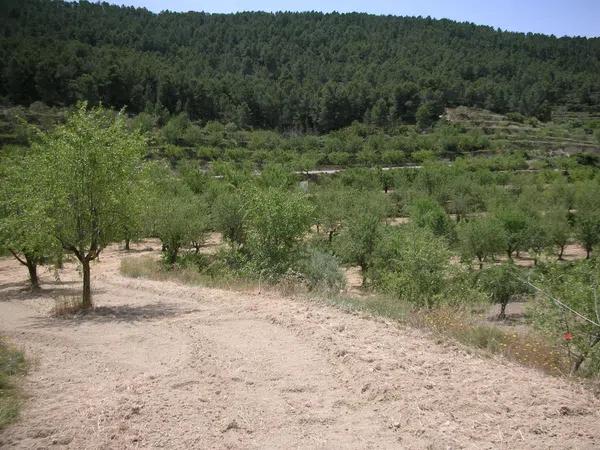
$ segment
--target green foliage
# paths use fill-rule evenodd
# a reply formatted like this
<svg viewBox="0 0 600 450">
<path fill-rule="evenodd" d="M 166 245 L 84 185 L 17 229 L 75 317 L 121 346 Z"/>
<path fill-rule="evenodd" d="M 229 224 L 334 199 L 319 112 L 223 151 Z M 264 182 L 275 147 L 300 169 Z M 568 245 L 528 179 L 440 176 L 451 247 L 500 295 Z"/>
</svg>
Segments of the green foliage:
<svg viewBox="0 0 600 450">
<path fill-rule="evenodd" d="M 194 247 L 197 253 L 212 225 L 208 205 L 203 198 L 193 193 L 189 187 L 171 173 L 168 168 L 158 165 L 148 167 L 145 173 L 145 182 L 149 199 L 146 211 L 145 223 L 148 229 L 148 233 L 159 238 L 163 247 L 163 260 L 167 267 L 172 267 L 176 262 L 181 249 L 185 247 Z"/>
<path fill-rule="evenodd" d="M 30 156 L 16 160 L 2 159 L 2 173 L 0 173 L 0 248 L 9 252 L 22 264 L 28 268 L 32 288 L 38 288 L 37 265 L 59 258 L 62 251 L 59 241 L 54 237 L 52 223 L 46 215 L 44 209 L 44 205 L 36 194 L 35 185 L 29 177 L 36 161 Z"/>
<path fill-rule="evenodd" d="M 344 288 L 346 284 L 346 279 L 345 275 L 341 269 L 338 260 L 335 256 L 328 252 L 313 248 L 310 248 L 307 253 L 300 262 L 299 270 L 305 278 L 309 289 L 318 291 L 327 292 L 327 291 L 338 292 Z"/>
<path fill-rule="evenodd" d="M 97 257 L 105 246 L 121 237 L 130 197 L 139 178 L 145 143 L 140 134 L 128 130 L 124 115 L 109 112 L 100 108 L 87 109 L 83 104 L 69 116 L 66 123 L 49 132 L 40 132 L 37 140 L 32 147 L 33 160 L 31 166 L 30 178 L 34 183 L 37 200 L 45 208 L 44 212 L 52 225 L 53 233 L 64 249 L 74 254 L 82 265 L 84 280 L 83 300 L 85 308 L 91 306 L 90 270 L 89 263 Z"/>
<path fill-rule="evenodd" d="M 483 262 L 493 258 L 505 248 L 505 243 L 504 230 L 501 223 L 496 219 L 492 217 L 483 217 L 479 218 L 474 218 L 460 223 L 457 228 L 458 242 L 462 258 L 470 263 L 476 257 L 482 269 Z"/>
<path fill-rule="evenodd" d="M 249 269 L 256 274 L 263 274 L 275 278 L 285 273 L 297 260 L 301 241 L 308 232 L 312 222 L 313 208 L 304 194 L 294 192 L 290 192 L 274 188 L 266 189 L 253 189 L 248 193 L 244 206 L 245 210 L 244 228 L 246 235 L 245 248 L 250 256 Z"/>
<path fill-rule="evenodd" d="M 382 16 L 362 14 L 280 13 L 243 13 L 228 15 L 165 12 L 157 15 L 146 10 L 91 3 L 50 2 L 43 0 L 5 0 L 2 4 L 3 33 L 0 42 L 0 95 L 10 102 L 27 105 L 37 100 L 49 105 L 72 104 L 79 100 L 120 108 L 126 105 L 131 113 L 144 112 L 163 121 L 170 114 L 179 117 L 165 137 L 172 142 L 185 141 L 188 145 L 197 143 L 196 125 L 186 127 L 182 116 L 187 115 L 191 121 L 220 121 L 246 127 L 326 132 L 363 120 L 381 126 L 419 122 L 420 128 L 428 128 L 443 112 L 442 106 L 461 104 L 501 112 L 513 111 L 547 120 L 551 108 L 561 105 L 576 110 L 598 110 L 598 40 L 501 32 L 489 27 L 423 18 Z M 525 122 L 518 115 L 510 119 Z"/>
<path fill-rule="evenodd" d="M 506 316 L 506 307 L 510 301 L 514 299 L 516 296 L 525 294 L 530 292 L 530 288 L 522 281 L 522 276 L 515 264 L 509 261 L 509 262 L 494 266 L 490 266 L 480 273 L 479 281 L 483 289 L 489 296 L 492 302 L 500 304 L 500 308 L 499 318 L 503 320 Z"/>
<path fill-rule="evenodd" d="M 596 180 L 582 182 L 577 185 L 575 224 L 575 235 L 577 239 L 585 249 L 589 258 L 593 249 L 600 241 L 600 185 Z"/>
<path fill-rule="evenodd" d="M 436 236 L 429 230 L 412 226 L 407 226 L 400 229 L 389 230 L 384 234 L 382 239 L 378 239 L 372 262 L 370 273 L 374 286 L 388 294 L 416 305 L 429 308 L 442 304 L 459 304 L 472 302 L 480 298 L 480 294 L 473 289 L 465 278 L 450 265 L 450 252 L 444 239 Z"/>
<path fill-rule="evenodd" d="M 520 208 L 508 205 L 502 205 L 493 213 L 495 218 L 500 222 L 504 231 L 505 252 L 511 260 L 514 252 L 527 249 L 529 225 L 528 216 L 526 212 Z"/>
<path fill-rule="evenodd" d="M 373 252 L 379 239 L 381 231 L 381 221 L 387 214 L 389 210 L 389 204 L 387 199 L 381 192 L 356 192 L 349 194 L 351 198 L 346 213 L 343 230 L 334 241 L 335 253 L 340 256 L 343 262 L 360 266 L 362 271 L 364 285 L 367 279 L 367 275 Z"/>
<path fill-rule="evenodd" d="M 434 199 L 427 197 L 421 197 L 413 201 L 409 207 L 409 216 L 418 227 L 423 227 L 429 229 L 435 236 L 443 236 L 453 241 L 455 232 L 453 224 L 442 207 Z"/>
<path fill-rule="evenodd" d="M 218 195 L 212 206 L 211 212 L 216 230 L 222 233 L 223 238 L 231 243 L 238 245 L 244 244 L 246 237 L 246 232 L 244 226 L 244 222 L 246 214 L 244 199 L 241 194 L 235 191 L 224 191 Z"/>
<path fill-rule="evenodd" d="M 562 209 L 551 209 L 544 217 L 544 221 L 543 225 L 550 244 L 557 248 L 559 261 L 563 259 L 564 250 L 572 235 L 572 228 L 569 222 L 567 212 Z"/>
<path fill-rule="evenodd" d="M 562 346 L 572 363 L 571 369 L 573 373 L 579 372 L 588 375 L 600 373 L 600 300 L 598 292 L 600 276 L 600 265 L 597 259 L 571 265 L 553 264 L 540 273 L 537 282 L 544 292 L 538 293 L 535 305 L 531 312 L 535 325 L 558 342 L 562 342 Z M 557 299 L 584 317 L 595 323 L 591 323 L 557 305 L 550 297 Z"/>
</svg>

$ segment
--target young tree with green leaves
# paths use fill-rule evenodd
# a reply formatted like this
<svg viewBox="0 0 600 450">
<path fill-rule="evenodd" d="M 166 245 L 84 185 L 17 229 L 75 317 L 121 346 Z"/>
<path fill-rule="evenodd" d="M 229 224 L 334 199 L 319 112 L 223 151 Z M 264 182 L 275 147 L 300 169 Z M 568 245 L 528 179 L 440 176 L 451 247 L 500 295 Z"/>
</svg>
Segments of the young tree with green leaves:
<svg viewBox="0 0 600 450">
<path fill-rule="evenodd" d="M 553 264 L 538 274 L 538 278 L 535 283 L 538 289 L 536 299 L 531 312 L 534 325 L 557 341 L 562 342 L 565 352 L 571 363 L 571 373 L 583 372 L 584 374 L 591 375 L 600 373 L 600 264 L 598 260 L 589 260 L 570 265 L 560 264 Z"/>
<path fill-rule="evenodd" d="M 563 260 L 564 251 L 566 246 L 567 246 L 572 235 L 572 229 L 567 216 L 567 211 L 562 209 L 553 209 L 546 214 L 543 219 L 543 225 L 546 231 L 549 243 L 554 246 L 557 250 L 559 260 Z"/>
<path fill-rule="evenodd" d="M 502 320 L 506 318 L 506 308 L 509 302 L 517 296 L 529 292 L 529 288 L 521 279 L 521 275 L 515 264 L 509 261 L 500 265 L 489 267 L 482 272 L 479 279 L 484 291 L 489 295 L 492 302 L 500 304 L 500 310 L 498 318 Z"/>
<path fill-rule="evenodd" d="M 575 234 L 579 242 L 584 248 L 586 252 L 586 259 L 590 258 L 593 249 L 600 241 L 600 211 L 582 211 L 577 212 L 575 226 Z"/>
<path fill-rule="evenodd" d="M 600 241 L 600 184 L 595 181 L 587 181 L 577 184 L 575 223 L 575 235 L 577 239 L 586 251 L 586 259 L 590 258 L 593 249 Z"/>
<path fill-rule="evenodd" d="M 483 263 L 490 258 L 501 252 L 506 247 L 504 231 L 501 223 L 496 219 L 492 217 L 482 217 L 480 218 L 474 218 L 467 221 L 463 221 L 457 226 L 458 242 L 462 258 L 470 263 L 475 257 L 478 261 L 480 271 L 483 267 Z"/>
<path fill-rule="evenodd" d="M 88 109 L 85 105 L 81 105 L 68 118 L 66 123 L 47 133 L 41 132 L 31 148 L 35 156 L 32 181 L 35 185 L 37 201 L 45 205 L 45 212 L 53 228 L 53 233 L 65 251 L 72 252 L 81 264 L 83 277 L 82 303 L 84 308 L 92 307 L 90 263 L 98 257 L 107 244 L 121 238 L 124 215 L 129 197 L 139 177 L 142 160 L 146 147 L 141 135 L 128 129 L 124 115 L 97 108 Z"/>
<path fill-rule="evenodd" d="M 193 246 L 197 254 L 206 237 L 210 224 L 206 206 L 199 198 L 190 192 L 188 194 L 168 195 L 162 195 L 155 199 L 154 205 L 151 209 L 154 222 L 154 234 L 160 239 L 163 246 L 164 263 L 171 267 L 176 263 L 181 249 L 187 246 Z"/>
<path fill-rule="evenodd" d="M 244 227 L 246 234 L 246 250 L 250 257 L 251 269 L 257 274 L 265 273 L 270 276 L 276 277 L 286 272 L 298 259 L 298 251 L 302 240 L 309 231 L 313 218 L 313 207 L 304 194 L 297 192 L 292 192 L 274 188 L 260 189 L 255 188 L 248 193 L 245 203 L 246 213 Z"/>
<path fill-rule="evenodd" d="M 505 240 L 505 250 L 506 254 L 511 261 L 513 257 L 513 253 L 524 249 L 527 244 L 528 218 L 526 214 L 522 209 L 506 206 L 494 211 L 494 217 L 501 223 L 504 230 Z"/>
<path fill-rule="evenodd" d="M 433 232 L 436 236 L 443 236 L 451 240 L 454 238 L 454 225 L 440 204 L 430 197 L 421 197 L 414 200 L 409 207 L 409 214 L 411 219 L 417 226 L 427 228 Z"/>
<path fill-rule="evenodd" d="M 43 206 L 36 197 L 29 173 L 34 161 L 26 157 L 17 161 L 2 160 L 3 169 L 0 175 L 0 248 L 5 249 L 11 253 L 17 261 L 26 267 L 28 271 L 31 288 L 35 290 L 39 288 L 39 283 L 37 267 L 53 257 L 58 256 L 62 250 L 52 233 L 52 223 L 45 214 Z"/>
<path fill-rule="evenodd" d="M 211 213 L 215 229 L 222 234 L 224 240 L 239 247 L 245 243 L 246 239 L 246 231 L 244 227 L 246 214 L 244 200 L 240 191 L 228 190 L 224 190 L 217 195 L 211 207 Z"/>
<path fill-rule="evenodd" d="M 385 195 L 379 192 L 353 192 L 351 200 L 346 215 L 345 225 L 342 231 L 334 241 L 334 249 L 344 262 L 360 266 L 364 285 L 366 284 L 369 269 L 373 253 L 381 234 L 382 221 L 389 211 L 390 205 Z"/>
</svg>

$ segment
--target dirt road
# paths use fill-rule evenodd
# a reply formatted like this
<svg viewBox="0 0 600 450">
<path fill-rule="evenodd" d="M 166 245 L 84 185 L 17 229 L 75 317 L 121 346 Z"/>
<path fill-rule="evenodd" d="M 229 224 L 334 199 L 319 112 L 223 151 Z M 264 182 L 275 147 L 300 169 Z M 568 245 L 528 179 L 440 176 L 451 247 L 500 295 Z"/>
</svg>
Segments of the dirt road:
<svg viewBox="0 0 600 450">
<path fill-rule="evenodd" d="M 0 330 L 26 351 L 33 364 L 24 386 L 29 395 L 20 421 L 0 434 L 0 448 L 43 448 L 55 445 L 75 448 L 455 448 L 591 448 L 600 446 L 600 402 L 581 387 L 509 363 L 473 356 L 457 346 L 438 342 L 417 330 L 399 328 L 391 323 L 365 318 L 311 302 L 143 280 L 127 279 L 118 274 L 119 259 L 123 254 L 111 248 L 93 268 L 97 311 L 78 319 L 53 319 L 48 316 L 52 295 L 68 294 L 79 287 L 74 266 L 67 266 L 58 284 L 49 273 L 43 275 L 45 293 L 35 296 L 23 291 L 26 271 L 8 258 L 0 260 Z"/>
</svg>

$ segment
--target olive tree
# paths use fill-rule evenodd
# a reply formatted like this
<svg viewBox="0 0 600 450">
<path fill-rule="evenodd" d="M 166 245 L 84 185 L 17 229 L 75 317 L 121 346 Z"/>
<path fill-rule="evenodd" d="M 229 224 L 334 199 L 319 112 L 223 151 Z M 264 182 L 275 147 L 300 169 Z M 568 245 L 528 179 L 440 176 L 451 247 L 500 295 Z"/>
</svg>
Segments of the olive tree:
<svg viewBox="0 0 600 450">
<path fill-rule="evenodd" d="M 69 116 L 66 123 L 47 133 L 40 132 L 38 139 L 33 145 L 33 151 L 36 155 L 35 168 L 36 192 L 45 206 L 45 213 L 52 223 L 53 233 L 64 250 L 73 253 L 81 264 L 83 277 L 82 305 L 85 309 L 92 306 L 90 263 L 98 257 L 107 244 L 120 238 L 128 197 L 132 191 L 132 186 L 137 182 L 145 146 L 144 140 L 139 133 L 129 131 L 123 113 L 114 114 L 101 108 L 88 109 L 83 104 Z"/>
</svg>

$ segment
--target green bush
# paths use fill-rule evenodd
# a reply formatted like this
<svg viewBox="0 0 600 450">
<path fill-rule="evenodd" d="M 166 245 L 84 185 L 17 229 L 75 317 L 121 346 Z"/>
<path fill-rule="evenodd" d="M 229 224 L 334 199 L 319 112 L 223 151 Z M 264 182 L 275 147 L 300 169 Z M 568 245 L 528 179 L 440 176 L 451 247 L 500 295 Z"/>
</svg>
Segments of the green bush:
<svg viewBox="0 0 600 450">
<path fill-rule="evenodd" d="M 379 241 L 373 256 L 372 266 L 369 273 L 374 286 L 386 293 L 419 306 L 432 307 L 443 304 L 454 304 L 469 303 L 482 300 L 481 293 L 472 286 L 467 276 L 457 267 L 452 266 L 450 260 L 451 255 L 445 240 L 432 234 L 430 230 L 413 226 L 407 226 L 400 229 L 389 229 Z"/>
<path fill-rule="evenodd" d="M 493 302 L 500 304 L 501 307 L 498 318 L 503 320 L 506 316 L 506 307 L 510 301 L 516 297 L 530 292 L 529 287 L 521 279 L 521 274 L 515 264 L 509 261 L 509 262 L 496 266 L 492 266 L 481 272 L 479 280 L 480 284 Z"/>
<path fill-rule="evenodd" d="M 20 352 L 11 347 L 0 337 L 0 429 L 15 420 L 18 415 L 20 404 L 20 395 L 19 391 L 15 385 L 15 377 L 24 374 L 26 370 L 26 364 L 23 353 Z"/>
<path fill-rule="evenodd" d="M 300 261 L 299 270 L 304 276 L 307 284 L 310 290 L 329 291 L 340 291 L 346 286 L 346 279 L 344 274 L 340 267 L 338 259 L 333 255 L 327 252 L 314 248 L 308 250 L 307 255 Z"/>
<path fill-rule="evenodd" d="M 275 278 L 284 273 L 298 260 L 298 254 L 302 238 L 309 232 L 314 214 L 313 208 L 305 195 L 295 192 L 290 192 L 280 189 L 270 188 L 268 189 L 255 189 L 248 194 L 245 204 L 246 212 L 244 228 L 247 236 L 245 250 L 249 256 L 249 269 L 255 273 Z"/>
<path fill-rule="evenodd" d="M 538 293 L 531 314 L 535 326 L 544 332 L 557 342 L 562 342 L 562 347 L 571 362 L 571 372 L 592 375 L 600 373 L 600 300 L 598 292 L 600 277 L 600 260 L 596 259 L 567 265 L 558 263 L 553 264 L 541 269 L 538 274 L 537 284 L 543 291 Z M 558 305 L 553 299 L 558 300 L 571 309 L 572 311 Z M 580 316 L 571 312 L 575 310 Z"/>
</svg>

